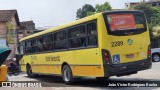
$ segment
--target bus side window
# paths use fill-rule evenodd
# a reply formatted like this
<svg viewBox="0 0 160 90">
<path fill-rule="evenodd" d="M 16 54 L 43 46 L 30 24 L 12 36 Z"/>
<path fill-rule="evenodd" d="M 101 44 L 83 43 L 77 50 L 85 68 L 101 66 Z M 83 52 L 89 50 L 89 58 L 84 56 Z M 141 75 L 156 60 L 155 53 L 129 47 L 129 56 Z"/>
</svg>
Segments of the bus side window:
<svg viewBox="0 0 160 90">
<path fill-rule="evenodd" d="M 47 46 L 47 37 L 46 36 L 42 36 L 42 47 L 44 52 L 47 51 L 48 51 Z"/>
<path fill-rule="evenodd" d="M 23 46 L 21 44 L 20 49 L 20 55 L 21 55 L 25 54 L 23 52 Z"/>
<path fill-rule="evenodd" d="M 57 32 L 54 34 L 54 36 L 55 50 L 59 50 L 66 49 L 68 48 L 67 35 L 67 31 L 65 30 Z"/>
<path fill-rule="evenodd" d="M 31 53 L 31 40 L 27 40 L 26 45 L 26 51 L 27 55 L 29 53 Z"/>
<path fill-rule="evenodd" d="M 24 42 L 25 46 L 25 54 L 27 54 L 27 41 Z"/>
<path fill-rule="evenodd" d="M 35 53 L 35 48 L 36 42 L 35 44 L 35 39 L 32 39 L 31 42 L 31 53 Z"/>
<path fill-rule="evenodd" d="M 43 45 L 42 45 L 44 53 L 46 51 L 52 51 L 53 49 L 53 34 L 47 34 L 49 35 L 44 35 L 42 38 Z"/>
<path fill-rule="evenodd" d="M 70 48 L 75 48 L 84 47 L 82 48 L 86 47 L 86 40 L 85 27 L 84 25 L 82 25 L 69 29 L 69 36 Z"/>
<path fill-rule="evenodd" d="M 24 42 L 20 42 L 20 43 L 18 47 L 18 51 L 20 55 L 23 55 L 24 54 L 23 43 Z"/>
<path fill-rule="evenodd" d="M 51 51 L 54 50 L 53 45 L 54 45 L 53 38 L 53 34 L 48 34 L 50 35 L 46 35 L 45 38 L 47 45 L 47 51 Z"/>
<path fill-rule="evenodd" d="M 36 52 L 42 52 L 43 48 L 42 47 L 42 39 L 43 38 L 39 37 L 37 38 L 36 39 L 36 44 L 37 42 L 36 48 Z"/>
<path fill-rule="evenodd" d="M 88 46 L 97 46 L 97 39 L 98 41 L 97 36 L 97 27 L 96 22 L 90 22 L 92 23 L 88 23 L 87 26 L 87 34 L 88 42 Z"/>
</svg>

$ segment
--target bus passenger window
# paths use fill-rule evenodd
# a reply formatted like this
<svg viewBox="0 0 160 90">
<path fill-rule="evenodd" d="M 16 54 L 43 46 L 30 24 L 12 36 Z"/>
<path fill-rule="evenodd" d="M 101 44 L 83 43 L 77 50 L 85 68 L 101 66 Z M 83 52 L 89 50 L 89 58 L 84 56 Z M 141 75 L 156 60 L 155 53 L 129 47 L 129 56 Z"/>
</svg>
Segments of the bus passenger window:
<svg viewBox="0 0 160 90">
<path fill-rule="evenodd" d="M 47 46 L 47 51 L 51 51 L 54 50 L 53 45 L 54 45 L 53 38 L 53 34 L 50 34 L 46 36 Z"/>
<path fill-rule="evenodd" d="M 67 31 L 66 30 L 62 30 L 64 31 L 57 32 L 54 34 L 55 46 L 55 50 L 59 50 L 66 49 L 68 48 L 67 35 Z"/>
<path fill-rule="evenodd" d="M 42 41 L 41 37 L 40 37 L 36 38 L 36 40 L 37 46 L 35 48 L 37 49 L 35 51 L 39 53 L 40 51 L 41 53 L 43 49 L 42 46 Z"/>
<path fill-rule="evenodd" d="M 22 55 L 24 54 L 24 48 L 23 43 L 25 42 L 21 42 L 19 47 L 18 48 L 19 54 Z"/>
<path fill-rule="evenodd" d="M 96 22 L 92 22 L 88 24 L 87 25 L 87 34 L 88 42 L 88 46 L 97 46 L 97 40 L 98 42 L 97 35 L 97 27 Z"/>
<path fill-rule="evenodd" d="M 47 37 L 45 36 L 42 37 L 42 42 L 43 44 L 42 45 L 43 51 L 47 51 Z"/>
<path fill-rule="evenodd" d="M 35 48 L 36 42 L 35 44 L 35 39 L 32 39 L 31 42 L 31 52 L 29 53 L 35 53 Z"/>
<path fill-rule="evenodd" d="M 69 29 L 69 36 L 70 48 L 75 48 L 82 47 L 86 47 L 86 40 L 85 27 L 86 26 L 82 25 L 80 26 L 79 26 Z"/>
<path fill-rule="evenodd" d="M 29 53 L 31 53 L 31 40 L 28 40 L 26 43 L 26 51 L 27 55 Z"/>
<path fill-rule="evenodd" d="M 86 47 L 86 37 L 81 37 L 81 45 L 82 47 Z"/>
</svg>

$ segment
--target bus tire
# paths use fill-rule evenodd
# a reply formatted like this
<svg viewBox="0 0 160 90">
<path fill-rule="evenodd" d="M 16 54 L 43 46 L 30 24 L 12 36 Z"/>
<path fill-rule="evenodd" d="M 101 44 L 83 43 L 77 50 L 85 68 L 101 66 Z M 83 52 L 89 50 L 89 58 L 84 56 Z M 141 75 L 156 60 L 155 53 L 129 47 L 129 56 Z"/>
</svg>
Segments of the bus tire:
<svg viewBox="0 0 160 90">
<path fill-rule="evenodd" d="M 26 72 L 28 76 L 28 77 L 33 78 L 36 76 L 32 73 L 32 69 L 31 66 L 27 66 L 26 70 L 27 68 L 27 72 Z"/>
<path fill-rule="evenodd" d="M 62 73 L 63 81 L 67 84 L 73 84 L 74 80 L 72 72 L 69 66 L 68 65 L 64 65 L 62 69 Z"/>
</svg>

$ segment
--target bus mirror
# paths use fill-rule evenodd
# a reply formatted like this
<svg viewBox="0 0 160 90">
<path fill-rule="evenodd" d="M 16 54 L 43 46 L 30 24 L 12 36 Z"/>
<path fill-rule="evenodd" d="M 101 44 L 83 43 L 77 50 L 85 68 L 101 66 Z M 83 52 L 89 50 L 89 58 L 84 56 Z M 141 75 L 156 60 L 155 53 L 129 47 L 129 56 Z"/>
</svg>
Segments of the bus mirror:
<svg viewBox="0 0 160 90">
<path fill-rule="evenodd" d="M 10 49 L 5 46 L 0 46 L 0 67 L 7 58 L 11 52 L 11 50 L 8 50 Z"/>
</svg>

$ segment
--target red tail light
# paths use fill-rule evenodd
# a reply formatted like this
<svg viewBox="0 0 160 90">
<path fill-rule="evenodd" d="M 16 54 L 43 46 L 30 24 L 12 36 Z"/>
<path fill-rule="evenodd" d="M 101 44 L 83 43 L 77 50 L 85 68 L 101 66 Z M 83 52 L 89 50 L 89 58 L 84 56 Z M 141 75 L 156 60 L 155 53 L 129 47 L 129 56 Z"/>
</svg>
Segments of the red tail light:
<svg viewBox="0 0 160 90">
<path fill-rule="evenodd" d="M 108 50 L 104 49 L 102 49 L 102 55 L 103 63 L 106 64 L 110 64 L 111 63 L 111 59 L 110 52 Z"/>
<path fill-rule="evenodd" d="M 151 49 L 149 44 L 148 49 L 148 56 L 147 54 L 148 58 L 148 60 L 149 58 L 152 63 L 151 53 Z"/>
<path fill-rule="evenodd" d="M 109 52 L 104 52 L 105 60 L 108 61 L 109 59 Z"/>
<path fill-rule="evenodd" d="M 148 47 L 148 57 L 150 57 L 151 53 L 150 44 Z"/>
</svg>

